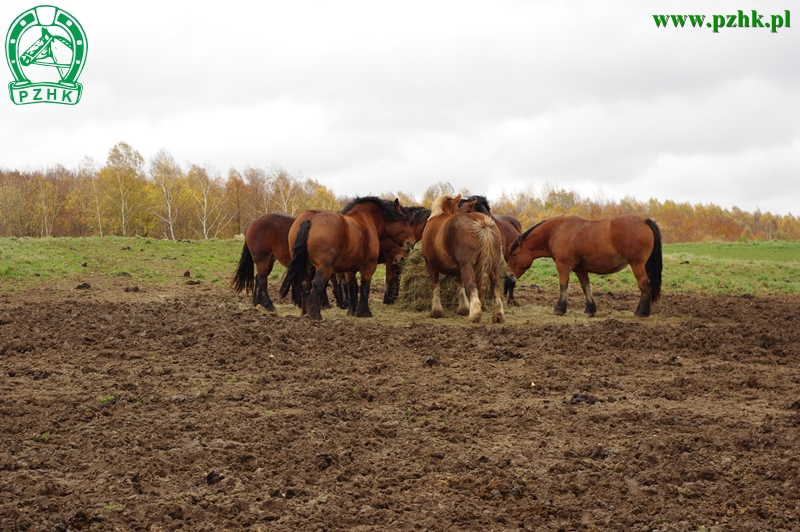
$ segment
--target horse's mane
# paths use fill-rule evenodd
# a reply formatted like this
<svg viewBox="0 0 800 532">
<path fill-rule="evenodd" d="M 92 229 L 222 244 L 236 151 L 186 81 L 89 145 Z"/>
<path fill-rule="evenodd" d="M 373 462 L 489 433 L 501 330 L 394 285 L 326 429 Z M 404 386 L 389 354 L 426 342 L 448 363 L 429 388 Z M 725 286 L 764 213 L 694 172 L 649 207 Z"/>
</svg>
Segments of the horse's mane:
<svg viewBox="0 0 800 532">
<path fill-rule="evenodd" d="M 454 199 L 454 196 L 448 195 L 440 195 L 434 200 L 432 205 L 430 214 L 429 219 L 439 215 L 443 214 L 443 208 L 442 206 L 444 202 Z"/>
<path fill-rule="evenodd" d="M 408 207 L 404 207 L 404 209 L 409 218 L 409 222 L 412 226 L 423 222 L 428 219 L 431 213 L 431 210 L 421 206 L 412 206 Z"/>
<path fill-rule="evenodd" d="M 518 237 L 513 243 L 510 249 L 509 248 L 509 253 L 516 249 L 523 240 L 535 229 L 546 222 L 561 217 L 559 216 L 551 218 L 549 218 L 541 221 L 536 224 L 527 230 Z"/>
<path fill-rule="evenodd" d="M 357 197 L 348 203 L 340 213 L 345 215 L 357 205 L 365 203 L 374 203 L 382 209 L 387 221 L 387 222 L 408 221 L 408 216 L 405 212 L 401 212 L 395 209 L 394 202 L 373 196 L 368 196 L 364 197 Z"/>
<path fill-rule="evenodd" d="M 477 212 L 480 212 L 491 216 L 491 212 L 489 204 L 487 198 L 484 196 L 478 195 L 474 195 L 467 198 L 462 198 L 459 202 L 459 207 L 461 207 L 465 202 L 476 201 L 475 207 Z"/>
</svg>

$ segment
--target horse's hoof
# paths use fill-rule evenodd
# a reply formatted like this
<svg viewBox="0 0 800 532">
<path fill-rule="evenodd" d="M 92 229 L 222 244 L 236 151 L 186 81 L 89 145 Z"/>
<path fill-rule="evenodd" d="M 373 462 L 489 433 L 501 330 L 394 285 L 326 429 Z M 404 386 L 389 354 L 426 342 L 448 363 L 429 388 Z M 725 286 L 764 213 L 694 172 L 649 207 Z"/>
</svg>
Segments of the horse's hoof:
<svg viewBox="0 0 800 532">
<path fill-rule="evenodd" d="M 586 317 L 591 318 L 595 316 L 595 312 L 586 312 L 584 313 Z"/>
<path fill-rule="evenodd" d="M 555 315 L 562 316 L 566 314 L 566 310 L 561 308 L 558 308 L 558 307 L 554 309 L 554 313 Z"/>
<path fill-rule="evenodd" d="M 650 312 L 646 313 L 639 310 L 638 310 L 635 312 L 635 316 L 643 318 L 649 317 Z"/>
<path fill-rule="evenodd" d="M 521 306 L 521 302 L 520 304 L 519 301 L 515 299 L 511 299 L 507 301 L 507 305 L 510 306 Z"/>
<path fill-rule="evenodd" d="M 463 308 L 459 308 L 457 311 L 457 314 L 462 316 L 466 316 L 469 315 L 469 308 L 467 307 Z"/>
<path fill-rule="evenodd" d="M 366 312 L 362 312 L 356 313 L 356 317 L 361 318 L 368 318 L 373 317 L 371 311 L 367 310 Z"/>
<path fill-rule="evenodd" d="M 432 318 L 436 318 L 436 319 L 444 317 L 443 316 L 443 311 L 441 310 L 432 310 L 429 316 Z"/>
<path fill-rule="evenodd" d="M 495 315 L 492 320 L 494 324 L 495 323 L 503 323 L 504 321 L 504 315 Z"/>
<path fill-rule="evenodd" d="M 468 317 L 468 322 L 473 323 L 477 323 L 481 320 L 482 314 L 483 313 L 477 313 Z"/>
</svg>

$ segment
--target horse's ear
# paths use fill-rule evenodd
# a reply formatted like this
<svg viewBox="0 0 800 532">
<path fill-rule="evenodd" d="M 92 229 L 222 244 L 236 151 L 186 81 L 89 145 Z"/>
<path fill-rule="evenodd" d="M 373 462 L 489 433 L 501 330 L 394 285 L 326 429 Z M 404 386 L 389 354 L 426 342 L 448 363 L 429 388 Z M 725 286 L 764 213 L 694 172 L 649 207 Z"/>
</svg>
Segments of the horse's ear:
<svg viewBox="0 0 800 532">
<path fill-rule="evenodd" d="M 459 194 L 453 198 L 453 200 L 456 204 L 457 205 L 460 200 L 461 200 L 462 196 L 459 192 Z"/>
<path fill-rule="evenodd" d="M 403 210 L 400 204 L 399 199 L 400 198 L 396 198 L 394 201 L 394 207 L 397 211 L 402 212 L 403 212 Z"/>
</svg>

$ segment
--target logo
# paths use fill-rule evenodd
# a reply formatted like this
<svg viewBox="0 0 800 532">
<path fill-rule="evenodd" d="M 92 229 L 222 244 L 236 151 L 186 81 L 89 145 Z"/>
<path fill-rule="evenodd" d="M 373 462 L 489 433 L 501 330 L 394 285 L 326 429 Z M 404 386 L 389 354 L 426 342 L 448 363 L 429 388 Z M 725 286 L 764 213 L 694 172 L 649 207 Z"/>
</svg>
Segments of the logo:
<svg viewBox="0 0 800 532">
<path fill-rule="evenodd" d="M 78 21 L 70 14 L 54 6 L 43 5 L 29 9 L 17 17 L 10 26 L 5 39 L 6 60 L 15 80 L 9 84 L 10 98 L 16 104 L 51 103 L 73 105 L 80 101 L 82 86 L 77 80 L 85 65 L 88 50 L 86 34 Z"/>
</svg>

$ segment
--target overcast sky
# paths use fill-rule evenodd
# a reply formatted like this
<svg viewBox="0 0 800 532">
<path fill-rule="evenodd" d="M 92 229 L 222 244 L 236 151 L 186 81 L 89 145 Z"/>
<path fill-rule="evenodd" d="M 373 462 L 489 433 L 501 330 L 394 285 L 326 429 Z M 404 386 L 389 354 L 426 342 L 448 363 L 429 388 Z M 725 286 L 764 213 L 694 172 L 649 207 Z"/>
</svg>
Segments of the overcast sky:
<svg viewBox="0 0 800 532">
<path fill-rule="evenodd" d="M 671 200 L 798 215 L 800 200 L 800 8 L 792 13 L 791 28 L 720 28 L 657 28 L 653 14 L 718 15 L 756 8 L 764 23 L 796 3 L 763 0 L 740 3 L 701 1 L 408 1 L 230 1 L 207 3 L 176 1 L 102 2 L 47 0 L 77 17 L 86 32 L 90 51 L 81 78 L 83 97 L 76 106 L 44 105 L 14 106 L 5 87 L 0 99 L 0 167 L 21 169 L 60 164 L 74 169 L 86 154 L 103 165 L 111 147 L 121 140 L 131 144 L 148 161 L 163 147 L 185 167 L 187 162 L 213 165 L 225 176 L 229 168 L 281 166 L 293 174 L 314 178 L 342 196 L 403 190 L 420 198 L 427 187 L 440 180 L 490 198 L 531 185 L 539 193 L 546 184 L 575 190 L 586 198 Z M 2 0 L 0 23 L 3 31 L 36 1 Z M 2 87 L 14 79 L 2 65 Z"/>
</svg>

